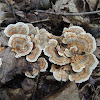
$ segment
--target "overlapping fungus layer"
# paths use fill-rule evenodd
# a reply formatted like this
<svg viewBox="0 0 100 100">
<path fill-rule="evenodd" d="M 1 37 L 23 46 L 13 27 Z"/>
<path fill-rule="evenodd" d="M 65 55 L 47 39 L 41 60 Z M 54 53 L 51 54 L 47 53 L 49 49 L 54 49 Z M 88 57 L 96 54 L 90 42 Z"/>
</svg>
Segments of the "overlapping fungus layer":
<svg viewBox="0 0 100 100">
<path fill-rule="evenodd" d="M 98 63 L 98 61 L 94 54 L 92 53 L 95 51 L 96 47 L 96 43 L 95 39 L 90 33 L 86 33 L 84 29 L 82 27 L 78 26 L 72 26 L 68 28 L 64 28 L 63 32 L 61 36 L 55 36 L 44 29 L 40 29 L 37 27 L 35 27 L 31 24 L 27 24 L 20 22 L 17 23 L 8 25 L 5 29 L 4 32 L 7 37 L 9 37 L 8 46 L 12 48 L 12 52 L 13 50 L 15 53 L 15 57 L 18 58 L 22 56 L 26 56 L 26 60 L 29 62 L 34 64 L 34 62 L 38 64 L 39 68 L 38 69 L 33 67 L 31 70 L 31 72 L 27 71 L 25 73 L 26 76 L 30 78 L 34 78 L 38 75 L 39 71 L 41 72 L 45 72 L 48 67 L 48 63 L 46 59 L 43 57 L 39 57 L 43 51 L 45 55 L 49 57 L 49 61 L 54 64 L 52 64 L 50 72 L 52 72 L 54 77 L 57 81 L 62 81 L 66 82 L 69 78 L 70 81 L 74 81 L 77 83 L 81 83 L 89 79 L 90 76 L 92 72 L 96 67 Z"/>
</svg>

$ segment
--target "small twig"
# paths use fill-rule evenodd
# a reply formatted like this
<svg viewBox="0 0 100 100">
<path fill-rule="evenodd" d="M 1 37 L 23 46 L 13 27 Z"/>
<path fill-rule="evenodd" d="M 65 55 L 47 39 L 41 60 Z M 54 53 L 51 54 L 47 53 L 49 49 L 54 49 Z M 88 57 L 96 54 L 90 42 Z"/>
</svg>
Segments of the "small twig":
<svg viewBox="0 0 100 100">
<path fill-rule="evenodd" d="M 70 16 L 74 16 L 87 15 L 93 14 L 100 13 L 100 10 L 96 11 L 88 12 L 74 13 L 61 13 L 53 12 L 49 12 L 41 10 L 34 10 L 34 11 L 42 13 L 52 14 L 53 15 L 57 15 Z"/>
<path fill-rule="evenodd" d="M 38 84 L 38 82 L 40 71 L 39 72 L 37 78 L 35 87 L 34 92 L 32 96 L 32 100 L 35 100 L 35 95 Z"/>
<path fill-rule="evenodd" d="M 15 21 L 18 22 L 15 14 L 14 8 L 11 4 L 11 10 L 13 14 Z"/>
<path fill-rule="evenodd" d="M 50 19 L 42 19 L 44 20 L 33 21 L 29 23 L 33 23 L 32 24 L 38 23 L 50 21 Z"/>
<path fill-rule="evenodd" d="M 38 81 L 40 73 L 40 65 L 39 67 L 39 72 L 37 78 L 35 87 L 34 92 L 32 96 L 32 100 L 35 100 L 35 96 L 36 90 L 38 86 Z M 33 67 L 34 67 L 34 66 L 33 65 Z"/>
<path fill-rule="evenodd" d="M 16 16 L 15 17 L 15 12 L 13 6 L 14 5 L 8 4 L 10 3 L 5 0 L 5 2 L 10 8 L 14 17 L 15 21 L 18 22 Z"/>
</svg>

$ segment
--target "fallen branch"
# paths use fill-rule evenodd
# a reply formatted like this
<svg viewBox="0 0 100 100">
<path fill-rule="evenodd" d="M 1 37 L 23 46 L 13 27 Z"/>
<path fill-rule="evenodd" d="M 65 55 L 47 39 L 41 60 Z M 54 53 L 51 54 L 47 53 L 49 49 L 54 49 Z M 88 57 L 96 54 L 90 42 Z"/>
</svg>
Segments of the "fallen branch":
<svg viewBox="0 0 100 100">
<path fill-rule="evenodd" d="M 51 20 L 47 18 L 47 19 L 40 20 L 29 22 L 33 24 L 38 23 L 50 21 Z"/>
<path fill-rule="evenodd" d="M 50 14 L 57 15 L 70 16 L 76 16 L 85 15 L 89 15 L 93 14 L 100 13 L 100 10 L 96 11 L 88 12 L 74 13 L 61 13 L 53 12 L 49 12 L 41 10 L 33 10 L 37 12 Z"/>
</svg>

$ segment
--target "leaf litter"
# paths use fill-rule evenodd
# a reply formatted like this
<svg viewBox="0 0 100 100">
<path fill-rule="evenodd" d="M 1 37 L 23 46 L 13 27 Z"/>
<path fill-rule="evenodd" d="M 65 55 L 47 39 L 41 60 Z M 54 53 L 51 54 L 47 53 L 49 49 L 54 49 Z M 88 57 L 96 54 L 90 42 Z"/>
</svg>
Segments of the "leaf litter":
<svg viewBox="0 0 100 100">
<path fill-rule="evenodd" d="M 95 52 L 95 54 L 100 61 L 100 23 L 99 21 L 100 17 L 99 13 L 95 14 L 91 15 L 93 16 L 88 15 L 78 16 L 61 16 L 49 14 L 36 12 L 33 10 L 41 9 L 39 10 L 49 11 L 47 12 L 53 11 L 61 13 L 78 13 L 82 12 L 99 10 L 100 6 L 100 1 L 98 0 L 81 0 L 83 1 L 77 0 L 47 0 L 47 3 L 43 3 L 46 2 L 43 0 L 4 0 L 2 3 L 2 0 L 0 2 L 0 30 L 0 42 L 4 48 L 0 53 L 0 56 L 4 62 L 1 68 L 0 69 L 0 87 L 1 85 L 0 94 L 0 99 L 2 100 L 6 99 L 15 100 L 23 100 L 21 99 L 28 100 L 33 100 L 31 99 L 34 93 L 36 94 L 34 96 L 35 100 L 39 100 L 42 98 L 45 100 L 48 98 L 47 100 L 52 97 L 52 99 L 50 100 L 59 100 L 61 96 L 63 100 L 66 100 L 66 98 L 69 100 L 69 95 L 71 94 L 78 98 L 80 97 L 81 100 L 96 100 L 100 99 L 100 66 L 99 68 L 100 64 L 98 66 L 93 72 L 93 73 L 89 81 L 85 82 L 81 84 L 77 84 L 77 88 L 75 85 L 75 83 L 68 83 L 58 82 L 51 78 L 48 79 L 51 75 L 48 70 L 46 73 L 39 73 L 41 74 L 38 79 L 38 83 L 36 83 L 37 79 L 30 79 L 26 78 L 23 74 L 25 70 L 29 70 L 30 67 L 28 69 L 24 66 L 30 66 L 30 65 L 31 63 L 26 62 L 25 58 L 23 56 L 22 58 L 17 60 L 14 56 L 15 55 L 8 46 L 8 41 L 7 37 L 5 37 L 3 32 L 1 31 L 3 30 L 5 26 L 9 25 L 11 23 L 15 23 L 16 20 L 21 21 L 28 23 L 33 23 L 34 26 L 38 26 L 40 28 L 44 27 L 45 28 L 49 31 L 53 33 L 55 34 L 53 35 L 61 34 L 62 29 L 66 26 L 67 27 L 72 24 L 75 25 L 79 25 L 83 27 L 86 31 L 90 33 L 96 38 L 97 42 L 97 49 Z M 75 96 L 75 92 L 69 92 L 74 90 L 70 87 L 73 85 L 76 87 L 73 89 L 78 93 Z M 68 97 L 66 97 L 64 91 L 66 90 L 69 89 L 67 93 Z M 37 84 L 37 86 L 36 91 L 34 91 L 35 84 Z M 13 16 L 14 12 L 15 13 L 16 19 Z M 5 1 L 8 1 L 9 5 L 8 6 L 6 2 Z M 13 5 L 13 9 L 13 13 L 11 9 Z M 40 3 L 42 1 L 42 8 Z M 59 93 L 60 89 L 62 91 Z M 55 95 L 58 93 L 60 95 Z M 50 67 L 51 63 L 49 63 Z M 46 21 L 44 20 L 49 19 Z"/>
</svg>

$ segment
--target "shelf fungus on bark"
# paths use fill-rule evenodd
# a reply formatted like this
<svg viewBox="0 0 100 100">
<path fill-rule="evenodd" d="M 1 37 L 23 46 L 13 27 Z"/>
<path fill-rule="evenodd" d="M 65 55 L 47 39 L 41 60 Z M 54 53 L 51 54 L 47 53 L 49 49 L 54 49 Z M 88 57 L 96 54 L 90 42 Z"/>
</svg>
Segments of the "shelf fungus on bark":
<svg viewBox="0 0 100 100">
<path fill-rule="evenodd" d="M 41 57 L 37 60 L 38 69 L 34 68 L 33 69 L 31 72 L 31 73 L 28 71 L 25 72 L 25 76 L 29 77 L 30 78 L 34 78 L 38 75 L 39 71 L 41 72 L 45 72 L 48 67 L 48 63 L 45 58 Z"/>
<path fill-rule="evenodd" d="M 28 35 L 31 36 L 33 33 L 34 36 L 38 34 L 39 34 L 39 28 L 38 27 L 34 27 L 32 24 L 28 23 L 25 24 L 29 27 L 29 31 Z"/>
<path fill-rule="evenodd" d="M 81 72 L 83 69 L 84 68 L 88 66 L 93 67 L 95 67 L 91 69 L 95 69 L 96 65 L 97 67 L 98 61 L 94 54 L 86 54 L 84 55 L 80 55 L 72 56 L 72 63 L 71 61 L 72 68 L 74 72 Z"/>
<path fill-rule="evenodd" d="M 76 72 L 71 72 L 71 74 L 69 76 L 69 80 L 71 81 L 75 81 L 75 83 L 81 83 L 88 80 L 90 76 L 92 73 L 92 72 L 96 67 L 99 62 L 98 61 L 94 54 L 89 54 L 85 55 L 86 57 L 84 59 L 83 63 L 85 67 L 84 67 L 82 71 L 75 73 Z M 81 65 L 80 62 L 79 64 Z M 78 65 L 78 64 L 77 63 L 77 65 Z"/>
<path fill-rule="evenodd" d="M 39 44 L 43 50 L 47 44 L 48 45 L 49 40 L 53 37 L 53 35 L 44 29 L 43 28 L 39 30 L 39 34 L 34 37 L 38 40 L 39 40 Z"/>
<path fill-rule="evenodd" d="M 33 47 L 33 43 L 31 42 L 31 38 L 28 36 L 20 34 L 15 34 L 11 36 L 8 42 L 8 46 L 12 48 L 12 52 L 13 50 L 16 54 L 15 57 L 18 58 L 22 56 L 24 56 L 30 53 Z"/>
<path fill-rule="evenodd" d="M 40 72 L 45 72 L 48 67 L 48 63 L 46 59 L 42 57 L 40 57 L 37 61 L 38 64 L 40 68 Z"/>
<path fill-rule="evenodd" d="M 38 57 L 40 56 L 42 52 L 42 48 L 40 46 L 38 42 L 39 41 L 34 38 L 32 41 L 33 42 L 33 46 L 32 50 L 30 54 L 26 56 L 26 60 L 30 62 L 34 62 L 37 61 Z"/>
<path fill-rule="evenodd" d="M 51 62 L 58 65 L 64 65 L 70 63 L 71 59 L 70 61 L 70 58 L 69 58 L 62 56 L 59 55 L 57 50 L 56 47 L 58 43 L 59 42 L 55 39 L 50 39 L 48 45 L 45 46 L 44 50 L 44 54 L 49 57 L 50 57 L 49 60 Z"/>
<path fill-rule="evenodd" d="M 69 76 L 69 72 L 71 69 L 72 68 L 68 65 L 60 66 L 53 64 L 52 64 L 50 72 L 52 72 L 54 77 L 57 81 L 62 81 L 66 82 L 68 80 Z"/>
<path fill-rule="evenodd" d="M 61 41 L 65 44 L 67 44 L 67 48 L 70 49 L 70 47 L 76 46 L 78 50 L 77 49 L 78 54 L 80 54 L 84 52 L 87 53 L 93 53 L 96 49 L 96 45 L 95 38 L 89 33 L 84 33 L 86 32 L 82 33 L 81 33 L 77 35 L 74 33 L 69 32 L 67 33 L 68 32 L 64 33 L 64 39 Z"/>
<path fill-rule="evenodd" d="M 29 33 L 29 28 L 27 24 L 26 26 L 26 24 L 22 22 L 17 22 L 19 23 L 13 24 L 8 25 L 5 29 L 4 32 L 7 37 L 10 37 L 14 34 L 19 34 L 28 35 Z"/>
<path fill-rule="evenodd" d="M 82 27 L 78 26 L 72 26 L 68 28 L 65 27 L 63 31 L 63 33 L 70 32 L 77 34 L 79 34 L 83 32 L 85 32 L 85 31 Z"/>
<path fill-rule="evenodd" d="M 39 71 L 38 69 L 34 68 L 33 68 L 31 73 L 28 71 L 25 72 L 25 76 L 27 76 L 29 78 L 34 78 L 38 75 Z"/>
<path fill-rule="evenodd" d="M 2 64 L 2 58 L 0 58 L 0 68 Z"/>
<path fill-rule="evenodd" d="M 80 28 L 75 26 L 76 27 L 72 26 L 74 27 L 71 27 L 67 29 L 65 28 L 63 32 L 64 34 L 63 33 L 64 39 L 63 38 L 62 42 L 67 45 L 67 47 L 64 52 L 67 57 L 68 55 L 71 59 L 71 63 L 72 69 L 70 76 L 69 74 L 69 80 L 71 81 L 75 81 L 77 83 L 81 83 L 88 80 L 92 72 L 96 67 L 99 62 L 98 61 L 94 54 L 92 54 L 96 49 L 96 43 L 95 39 L 90 33 L 86 33 L 80 26 Z M 75 29 L 76 28 L 78 29 Z"/>
<path fill-rule="evenodd" d="M 35 62 L 38 64 L 39 68 L 40 69 L 34 68 L 33 67 L 31 72 L 27 71 L 25 73 L 26 76 L 30 78 L 35 78 L 38 74 L 40 72 L 45 72 L 48 67 L 48 63 L 45 58 L 41 57 L 39 59 L 43 49 L 44 55 L 45 55 L 49 57 L 49 61 L 54 64 L 52 64 L 50 72 L 52 72 L 56 80 L 66 82 L 68 79 L 68 77 L 70 81 L 75 81 L 75 83 L 81 83 L 88 80 L 93 71 L 96 67 L 99 62 L 93 53 L 96 49 L 96 43 L 95 39 L 90 33 L 86 33 L 84 29 L 82 27 L 78 26 L 72 26 L 68 28 L 64 28 L 63 33 L 61 36 L 56 36 L 50 33 L 44 29 L 40 29 L 37 27 L 35 27 L 31 24 L 25 24 L 21 22 L 19 22 L 15 24 L 11 24 L 6 27 L 4 31 L 5 35 L 10 38 L 8 42 L 8 46 L 12 48 L 12 52 L 13 50 L 16 54 L 15 57 L 18 58 L 22 56 L 26 56 L 26 60 L 30 62 Z M 3 49 L 0 43 L 0 51 Z M 2 63 L 1 58 L 0 57 L 0 67 Z"/>
</svg>

